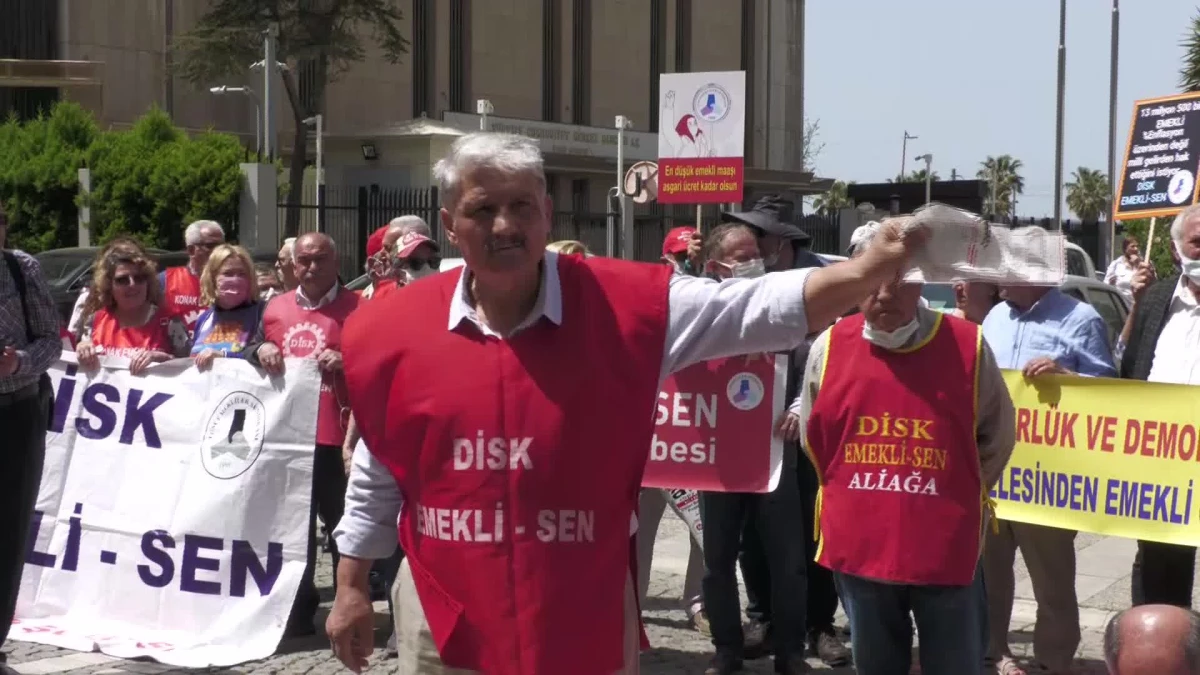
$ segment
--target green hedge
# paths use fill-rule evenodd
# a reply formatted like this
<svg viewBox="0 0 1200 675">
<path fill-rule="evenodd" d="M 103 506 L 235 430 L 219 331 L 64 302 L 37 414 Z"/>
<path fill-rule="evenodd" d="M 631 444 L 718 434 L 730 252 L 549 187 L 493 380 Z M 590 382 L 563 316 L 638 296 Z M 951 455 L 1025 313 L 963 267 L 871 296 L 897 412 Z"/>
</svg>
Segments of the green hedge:
<svg viewBox="0 0 1200 675">
<path fill-rule="evenodd" d="M 174 126 L 164 111 L 151 110 L 126 131 L 100 131 L 91 114 L 72 102 L 61 102 L 42 118 L 22 123 L 11 119 L 0 128 L 0 197 L 9 213 L 11 246 L 34 252 L 52 248 L 76 245 L 79 204 L 78 168 L 91 167 L 91 242 L 101 244 L 120 234 L 132 235 L 147 245 L 174 251 L 183 248 L 183 230 L 190 221 L 203 218 L 221 221 L 231 239 L 237 239 L 236 222 L 242 179 L 239 164 L 245 159 L 245 150 L 234 136 L 210 132 L 192 138 Z"/>
</svg>

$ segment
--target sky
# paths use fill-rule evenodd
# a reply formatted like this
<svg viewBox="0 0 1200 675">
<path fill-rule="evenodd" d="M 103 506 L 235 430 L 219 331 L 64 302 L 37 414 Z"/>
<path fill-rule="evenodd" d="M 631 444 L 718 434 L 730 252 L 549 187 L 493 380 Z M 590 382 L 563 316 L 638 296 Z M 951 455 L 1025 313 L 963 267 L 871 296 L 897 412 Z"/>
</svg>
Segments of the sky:
<svg viewBox="0 0 1200 675">
<path fill-rule="evenodd" d="M 906 172 L 924 166 L 912 158 L 931 152 L 933 170 L 948 181 L 952 168 L 972 179 L 985 156 L 1009 154 L 1023 162 L 1024 192 L 1017 202 L 1017 217 L 1053 216 L 1059 2 L 1045 0 L 807 0 L 805 34 L 805 117 L 819 121 L 819 141 L 825 145 L 815 162 L 818 176 L 862 183 L 882 182 L 899 174 L 904 131 L 919 138 L 908 142 Z M 1107 170 L 1111 19 L 1112 0 L 1068 0 L 1063 182 L 1080 166 Z M 1178 94 L 1179 71 L 1184 53 L 1180 43 L 1200 0 L 1125 0 L 1121 3 L 1117 111 L 1117 155 L 1123 154 L 1134 100 Z"/>
</svg>

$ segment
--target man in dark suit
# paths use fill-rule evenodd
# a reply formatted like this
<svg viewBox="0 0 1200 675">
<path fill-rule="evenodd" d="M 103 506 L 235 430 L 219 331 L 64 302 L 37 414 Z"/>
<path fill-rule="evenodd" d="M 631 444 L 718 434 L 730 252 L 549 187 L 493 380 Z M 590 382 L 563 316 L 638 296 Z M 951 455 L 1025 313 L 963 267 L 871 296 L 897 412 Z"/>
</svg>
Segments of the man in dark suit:
<svg viewBox="0 0 1200 675">
<path fill-rule="evenodd" d="M 1170 229 L 1171 242 L 1179 261 L 1179 272 L 1154 283 L 1152 267 L 1143 264 L 1135 274 L 1131 286 L 1134 302 L 1130 328 L 1120 364 L 1120 377 L 1155 382 L 1200 385 L 1200 343 L 1195 338 L 1200 330 L 1200 206 L 1192 206 L 1181 212 L 1175 219 Z M 1153 604 L 1170 604 L 1185 607 L 1191 607 L 1196 547 L 1139 540 L 1137 556 L 1133 564 L 1132 599 L 1134 605 Z"/>
</svg>

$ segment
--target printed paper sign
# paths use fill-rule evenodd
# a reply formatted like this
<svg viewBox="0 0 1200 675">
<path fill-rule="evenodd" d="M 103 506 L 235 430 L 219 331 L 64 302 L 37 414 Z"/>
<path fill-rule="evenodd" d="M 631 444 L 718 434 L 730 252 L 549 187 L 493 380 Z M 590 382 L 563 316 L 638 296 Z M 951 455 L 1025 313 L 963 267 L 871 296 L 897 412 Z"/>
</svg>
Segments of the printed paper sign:
<svg viewBox="0 0 1200 675">
<path fill-rule="evenodd" d="M 785 408 L 786 380 L 789 359 L 785 356 L 767 355 L 763 356 L 740 356 L 697 364 L 676 373 L 664 383 L 655 411 L 656 432 L 652 440 L 649 462 L 642 483 L 644 487 L 687 488 L 705 491 L 762 493 L 773 491 L 778 483 L 782 464 L 783 444 L 773 433 L 775 421 Z"/>
<path fill-rule="evenodd" d="M 1197 179 L 1200 157 L 1192 141 L 1200 142 L 1200 91 L 1183 95 L 1136 101 L 1124 158 L 1121 166 L 1114 215 L 1117 220 L 1156 216 L 1170 216 L 1197 202 L 1200 189 Z"/>
<path fill-rule="evenodd" d="M 745 89 L 745 71 L 728 72 L 672 73 L 660 75 L 660 130 L 658 136 L 658 202 L 667 204 L 742 203 L 744 193 Z"/>
<path fill-rule="evenodd" d="M 147 657 L 181 667 L 225 666 L 268 657 L 279 644 L 305 565 L 319 377 L 314 361 L 288 360 L 285 375 L 273 380 L 240 359 L 216 359 L 210 371 L 200 372 L 187 360 L 157 365 L 141 376 L 131 376 L 121 359 L 109 359 L 92 375 L 77 367 L 74 355 L 66 353 L 50 372 L 56 393 L 47 438 L 47 451 L 11 638 L 126 658 Z"/>
</svg>

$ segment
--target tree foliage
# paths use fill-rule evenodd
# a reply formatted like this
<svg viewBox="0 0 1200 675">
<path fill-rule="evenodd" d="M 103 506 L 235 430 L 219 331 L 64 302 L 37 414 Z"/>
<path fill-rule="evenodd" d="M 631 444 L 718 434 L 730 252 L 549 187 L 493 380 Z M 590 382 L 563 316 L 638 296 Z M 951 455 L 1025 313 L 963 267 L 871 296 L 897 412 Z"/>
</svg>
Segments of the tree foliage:
<svg viewBox="0 0 1200 675">
<path fill-rule="evenodd" d="M 1181 45 L 1184 50 L 1184 61 L 1180 71 L 1180 86 L 1184 92 L 1200 91 L 1200 9 L 1185 32 Z"/>
<path fill-rule="evenodd" d="M 1153 250 L 1147 253 L 1146 247 L 1151 219 L 1142 219 L 1123 221 L 1125 235 L 1134 237 L 1138 240 L 1141 253 L 1154 265 L 1160 279 L 1175 273 L 1174 259 L 1171 252 L 1170 218 L 1158 218 L 1154 232 Z M 1119 248 L 1121 237 L 1114 245 Z"/>
<path fill-rule="evenodd" d="M 1023 166 L 1021 161 L 1006 154 L 997 157 L 989 156 L 982 163 L 976 177 L 988 183 L 985 193 L 984 214 L 998 218 L 1015 218 L 1013 198 L 1014 194 L 1023 194 L 1024 180 L 1020 173 Z"/>
<path fill-rule="evenodd" d="M 152 247 L 182 249 L 185 224 L 199 218 L 219 220 L 235 238 L 242 178 L 239 165 L 245 153 L 236 137 L 212 133 L 190 138 L 174 126 L 165 114 L 155 109 L 139 120 L 131 130 L 100 132 L 92 116 L 73 102 L 58 103 L 47 116 L 21 124 L 12 119 L 0 128 L 0 196 L 9 214 L 11 245 L 31 252 L 76 245 L 80 196 L 78 169 L 90 166 L 92 191 L 87 203 L 91 211 L 91 240 L 101 244 L 120 234 L 131 234 Z"/>
<path fill-rule="evenodd" d="M 907 175 L 898 175 L 892 179 L 887 180 L 891 183 L 916 183 L 925 184 L 927 172 L 925 168 L 910 171 Z M 933 171 L 931 180 L 935 182 L 942 180 L 936 170 Z"/>
<path fill-rule="evenodd" d="M 817 212 L 823 215 L 829 215 L 838 213 L 843 209 L 854 207 L 854 202 L 848 194 L 848 184 L 852 186 L 853 182 L 834 181 L 829 190 L 823 194 L 816 196 L 813 202 L 813 206 Z"/>
<path fill-rule="evenodd" d="M 1084 222 L 1097 222 L 1102 215 L 1108 212 L 1111 202 L 1107 175 L 1101 171 L 1084 167 L 1080 167 L 1072 173 L 1072 180 L 1066 184 L 1066 204 L 1069 209 Z"/>
<path fill-rule="evenodd" d="M 0 200 L 4 203 L 10 224 L 8 239 L 12 247 L 35 251 L 71 245 L 77 240 L 78 216 L 78 170 L 83 164 L 83 156 L 98 134 L 96 122 L 83 108 L 73 103 L 59 103 L 47 115 L 21 124 L 12 117 L 0 129 Z"/>
<path fill-rule="evenodd" d="M 251 63 L 263 60 L 264 35 L 271 24 L 278 24 L 277 59 L 290 65 L 280 73 L 296 128 L 289 174 L 288 210 L 285 230 L 288 236 L 295 236 L 299 226 L 299 207 L 307 158 L 308 129 L 302 120 L 324 111 L 326 85 L 338 78 L 351 64 L 364 61 L 369 43 L 377 46 L 388 63 L 398 63 L 409 46 L 400 29 L 403 16 L 395 0 L 215 0 L 193 29 L 176 40 L 175 47 L 179 53 L 179 72 L 192 83 L 201 86 L 218 85 L 220 78 L 246 74 Z"/>
</svg>

